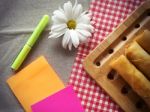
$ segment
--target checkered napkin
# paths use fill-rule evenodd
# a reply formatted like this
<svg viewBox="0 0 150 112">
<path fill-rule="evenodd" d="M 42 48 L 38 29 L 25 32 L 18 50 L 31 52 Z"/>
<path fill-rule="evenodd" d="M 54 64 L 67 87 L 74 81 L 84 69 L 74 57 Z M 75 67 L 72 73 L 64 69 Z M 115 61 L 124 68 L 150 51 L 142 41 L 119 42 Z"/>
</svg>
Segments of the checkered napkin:
<svg viewBox="0 0 150 112">
<path fill-rule="evenodd" d="M 117 25 L 123 21 L 127 16 L 141 4 L 145 1 L 141 0 L 92 0 L 90 4 L 90 7 L 89 11 L 92 15 L 92 22 L 95 29 L 95 31 L 92 36 L 86 44 L 83 44 L 78 47 L 78 50 L 72 70 L 69 82 L 69 84 L 73 85 L 74 89 L 78 95 L 85 110 L 85 112 L 121 112 L 122 110 L 111 98 L 103 89 L 96 84 L 96 83 L 85 71 L 82 64 L 83 60 L 87 55 L 92 50 L 103 40 L 104 40 L 107 35 L 115 29 Z"/>
</svg>

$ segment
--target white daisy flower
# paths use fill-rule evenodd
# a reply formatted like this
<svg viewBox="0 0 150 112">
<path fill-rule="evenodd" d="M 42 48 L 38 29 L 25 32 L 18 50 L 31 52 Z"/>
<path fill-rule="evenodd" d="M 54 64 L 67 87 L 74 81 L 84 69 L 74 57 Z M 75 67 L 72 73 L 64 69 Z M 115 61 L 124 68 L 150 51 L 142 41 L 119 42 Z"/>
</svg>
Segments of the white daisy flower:
<svg viewBox="0 0 150 112">
<path fill-rule="evenodd" d="M 85 10 L 83 13 L 83 9 L 82 5 L 77 3 L 77 0 L 76 0 L 75 5 L 74 3 L 74 7 L 70 1 L 69 1 L 64 4 L 63 9 L 60 6 L 59 9 L 54 11 L 53 14 L 52 19 L 53 25 L 52 25 L 50 34 L 49 38 L 54 38 L 63 37 L 62 42 L 62 46 L 65 48 L 67 48 L 67 45 L 70 51 L 72 49 L 72 45 L 76 48 L 77 48 L 80 42 L 84 42 L 86 41 L 89 36 L 90 38 L 92 31 L 93 33 L 93 27 L 90 23 L 90 18 L 89 14 L 87 14 Z"/>
</svg>

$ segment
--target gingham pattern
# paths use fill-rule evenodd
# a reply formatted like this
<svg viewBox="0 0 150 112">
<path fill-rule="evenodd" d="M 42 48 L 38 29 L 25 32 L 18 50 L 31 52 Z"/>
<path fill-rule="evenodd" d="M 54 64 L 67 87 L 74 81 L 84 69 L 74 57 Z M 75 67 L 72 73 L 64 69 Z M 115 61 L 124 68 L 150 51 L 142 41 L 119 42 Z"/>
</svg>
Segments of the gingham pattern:
<svg viewBox="0 0 150 112">
<path fill-rule="evenodd" d="M 94 23 L 95 33 L 94 31 L 93 35 L 86 44 L 83 44 L 79 46 L 76 58 L 73 67 L 69 82 L 69 84 L 73 85 L 74 89 L 77 93 L 79 98 L 81 99 L 81 103 L 85 109 L 85 112 L 120 112 L 122 111 L 120 107 L 111 99 L 106 92 L 102 90 L 102 88 L 97 85 L 94 80 L 90 78 L 90 77 L 85 71 L 82 64 L 83 59 L 84 59 L 89 52 L 90 51 L 94 49 L 96 45 L 102 41 L 108 34 L 114 30 L 117 25 L 121 22 L 136 8 L 144 1 L 136 0 L 92 0 L 90 4 L 90 8 L 89 11 L 92 15 L 92 23 Z"/>
</svg>

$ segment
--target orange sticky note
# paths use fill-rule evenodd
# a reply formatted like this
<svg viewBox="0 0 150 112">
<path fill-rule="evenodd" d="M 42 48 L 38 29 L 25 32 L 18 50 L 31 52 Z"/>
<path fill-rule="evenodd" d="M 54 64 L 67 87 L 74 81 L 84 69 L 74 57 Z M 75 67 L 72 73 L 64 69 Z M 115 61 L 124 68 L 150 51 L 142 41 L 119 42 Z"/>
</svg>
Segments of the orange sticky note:
<svg viewBox="0 0 150 112">
<path fill-rule="evenodd" d="M 18 99 L 20 103 L 21 103 L 24 108 L 26 112 L 31 112 L 31 105 L 32 105 L 41 100 L 47 97 L 64 88 L 64 84 L 63 83 L 59 78 L 52 68 L 48 63 L 42 55 L 41 57 L 34 61 L 22 70 L 15 75 L 14 75 L 7 80 L 7 82 L 13 92 Z"/>
</svg>

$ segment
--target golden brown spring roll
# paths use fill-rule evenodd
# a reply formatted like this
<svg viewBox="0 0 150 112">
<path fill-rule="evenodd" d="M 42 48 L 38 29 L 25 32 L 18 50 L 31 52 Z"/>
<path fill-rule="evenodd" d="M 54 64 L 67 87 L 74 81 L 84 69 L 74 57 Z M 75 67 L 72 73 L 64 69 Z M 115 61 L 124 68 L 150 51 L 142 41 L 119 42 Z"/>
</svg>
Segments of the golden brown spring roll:
<svg viewBox="0 0 150 112">
<path fill-rule="evenodd" d="M 149 30 L 145 30 L 134 39 L 139 43 L 139 44 L 142 48 L 150 54 L 150 31 Z"/>
<path fill-rule="evenodd" d="M 110 63 L 110 66 L 119 73 L 132 88 L 137 94 L 143 98 L 150 108 L 150 81 L 148 81 L 144 75 L 131 63 L 130 62 L 124 55 L 121 55 L 121 56 L 117 58 L 117 59 Z"/>
<path fill-rule="evenodd" d="M 126 47 L 125 52 L 125 53 L 127 57 L 138 69 L 139 70 L 149 79 L 150 79 L 150 56 L 139 44 L 135 41 L 133 42 Z"/>
</svg>

